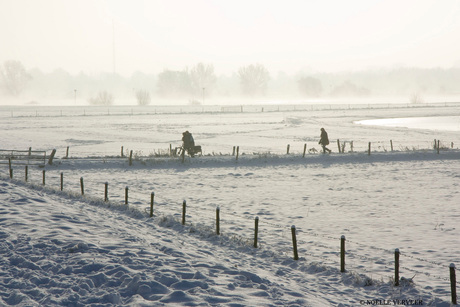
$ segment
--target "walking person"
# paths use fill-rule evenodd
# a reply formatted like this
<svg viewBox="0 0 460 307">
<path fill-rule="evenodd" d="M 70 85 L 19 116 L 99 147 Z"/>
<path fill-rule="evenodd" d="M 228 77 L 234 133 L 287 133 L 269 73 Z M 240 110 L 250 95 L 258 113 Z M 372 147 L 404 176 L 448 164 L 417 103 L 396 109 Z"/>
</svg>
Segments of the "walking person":
<svg viewBox="0 0 460 307">
<path fill-rule="evenodd" d="M 328 135 L 324 128 L 320 128 L 321 132 L 319 144 L 321 144 L 323 149 L 323 154 L 327 152 L 326 151 L 329 153 L 331 153 L 331 150 L 326 147 L 329 143 Z"/>
</svg>

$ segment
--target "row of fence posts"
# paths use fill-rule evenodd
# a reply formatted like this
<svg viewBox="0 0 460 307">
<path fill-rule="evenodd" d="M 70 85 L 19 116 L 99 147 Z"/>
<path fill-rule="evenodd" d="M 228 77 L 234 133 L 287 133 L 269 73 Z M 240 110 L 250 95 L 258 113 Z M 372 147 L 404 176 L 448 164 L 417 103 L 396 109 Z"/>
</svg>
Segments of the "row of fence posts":
<svg viewBox="0 0 460 307">
<path fill-rule="evenodd" d="M 451 293 L 452 303 L 457 305 L 456 284 L 455 266 L 452 262 L 449 267 L 450 271 Z M 340 272 L 345 272 L 345 242 L 346 240 L 344 235 L 342 235 L 340 241 Z M 395 258 L 395 272 L 394 285 L 399 287 L 399 263 L 400 251 L 396 247 L 394 256 Z M 299 260 L 296 235 L 296 229 L 295 225 L 291 225 L 292 242 L 293 246 L 294 260 Z M 258 248 L 258 237 L 259 217 L 255 217 L 254 240 L 254 248 Z M 220 235 L 220 207 L 216 207 L 216 235 Z M 182 219 L 181 224 L 185 226 L 186 220 L 186 200 L 184 200 L 182 204 Z M 151 191 L 150 204 L 150 212 L 149 216 L 153 218 L 154 201 L 155 193 Z M 109 182 L 104 182 L 104 201 L 109 202 L 108 189 Z M 63 191 L 64 179 L 64 175 L 62 171 L 60 174 L 60 190 Z M 81 195 L 84 196 L 84 180 L 82 176 L 80 179 Z M 128 205 L 128 195 L 129 187 L 125 186 L 125 205 Z M 28 168 L 26 165 L 25 170 L 25 180 L 27 183 L 28 177 Z M 45 185 L 45 170 L 43 170 L 43 185 Z M 10 170 L 10 177 L 13 178 L 12 168 Z"/>
<path fill-rule="evenodd" d="M 340 143 L 340 139 L 337 139 L 337 145 L 339 153 L 344 153 L 346 142 Z M 238 160 L 239 154 L 239 146 L 233 146 L 232 156 L 236 156 L 236 160 Z M 434 142 L 434 146 L 438 154 L 440 150 L 440 141 L 435 139 Z M 132 166 L 132 160 L 133 152 L 131 149 L 129 157 L 129 165 Z M 303 152 L 302 157 L 305 157 L 307 148 L 307 144 L 305 143 L 303 148 Z M 369 142 L 367 152 L 369 156 L 371 153 L 371 142 Z M 182 159 L 182 163 L 184 163 L 185 157 L 185 151 L 182 151 L 181 157 Z M 390 140 L 390 144 L 391 152 L 394 152 L 393 142 L 394 141 Z M 290 153 L 290 144 L 287 145 L 286 154 L 289 155 Z M 353 152 L 353 141 L 350 141 L 350 151 Z M 124 157 L 123 146 L 121 148 L 121 157 Z M 170 143 L 170 155 L 172 155 L 172 146 Z M 67 146 L 67 150 L 66 159 L 68 156 L 68 152 L 69 148 Z M 453 148 L 453 142 L 451 142 L 451 148 Z"/>
</svg>

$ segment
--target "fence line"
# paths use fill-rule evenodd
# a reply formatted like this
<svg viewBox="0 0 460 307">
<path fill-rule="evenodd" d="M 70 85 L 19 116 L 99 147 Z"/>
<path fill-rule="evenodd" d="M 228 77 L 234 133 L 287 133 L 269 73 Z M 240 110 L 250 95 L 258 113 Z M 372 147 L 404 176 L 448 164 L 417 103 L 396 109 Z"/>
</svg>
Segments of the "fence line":
<svg viewBox="0 0 460 307">
<path fill-rule="evenodd" d="M 317 233 L 312 231 L 302 231 L 302 233 L 325 239 L 332 240 L 337 242 L 337 248 L 333 248 L 332 246 L 312 241 L 298 240 L 295 237 L 295 226 L 291 227 L 293 237 L 294 247 L 294 259 L 297 260 L 299 258 L 297 252 L 297 243 L 304 245 L 309 245 L 309 244 L 335 251 L 333 254 L 337 256 L 339 238 Z M 368 261 L 370 263 L 375 263 L 376 260 L 384 260 L 383 263 L 379 263 L 379 265 L 383 265 L 383 268 L 392 269 L 386 265 L 390 265 L 393 261 L 382 258 L 382 256 L 374 257 L 370 257 L 363 255 L 356 255 L 349 250 L 347 253 L 348 258 L 357 258 Z M 438 262 L 429 260 L 408 254 L 402 253 L 401 256 L 420 261 L 444 268 L 451 267 Z M 410 268 L 406 266 L 402 266 L 401 268 L 414 273 L 446 281 L 450 279 L 444 277 Z M 393 251 L 386 249 L 353 241 L 347 240 L 348 243 L 354 244 L 363 247 L 369 248 L 373 250 L 379 250 L 391 254 Z M 315 255 L 310 252 L 305 252 L 306 255 L 335 263 L 339 262 L 337 260 L 321 255 Z M 220 235 L 220 228 L 219 230 L 220 220 L 219 214 L 220 212 L 219 206 L 216 211 L 216 235 Z M 288 227 L 274 223 L 261 220 L 262 224 L 264 223 L 273 227 L 285 230 Z M 108 182 L 106 182 L 105 187 L 104 202 L 109 202 L 108 191 Z M 153 200 L 154 194 L 152 191 L 151 196 L 150 217 L 153 217 Z M 230 216 L 235 216 L 247 219 L 252 219 L 248 216 L 242 216 L 232 212 Z M 375 274 L 363 267 L 356 268 L 356 269 Z M 43 187 L 45 184 L 45 170 L 43 170 Z M 128 202 L 125 197 L 125 206 Z M 60 173 L 61 179 L 64 173 Z M 61 186 L 60 190 L 62 190 L 62 180 L 61 181 Z M 82 186 L 82 197 L 83 195 L 83 184 Z M 453 271 L 457 270 L 454 266 Z M 460 284 L 460 282 L 455 282 L 456 284 Z M 158 211 L 157 207 L 154 211 Z M 27 183 L 27 176 L 25 180 Z"/>
</svg>

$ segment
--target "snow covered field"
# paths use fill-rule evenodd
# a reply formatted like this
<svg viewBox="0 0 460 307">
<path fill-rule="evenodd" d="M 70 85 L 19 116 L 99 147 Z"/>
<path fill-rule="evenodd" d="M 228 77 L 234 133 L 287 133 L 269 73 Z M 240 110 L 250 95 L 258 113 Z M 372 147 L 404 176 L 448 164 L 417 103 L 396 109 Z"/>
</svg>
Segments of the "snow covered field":
<svg viewBox="0 0 460 307">
<path fill-rule="evenodd" d="M 459 228 L 460 140 L 459 132 L 439 129 L 417 129 L 356 124 L 361 120 L 433 116 L 455 120 L 460 113 L 460 105 L 440 105 L 436 107 L 410 107 L 312 108 L 299 106 L 294 109 L 269 107 L 245 108 L 245 112 L 220 112 L 222 108 L 177 107 L 176 112 L 160 112 L 158 107 L 101 110 L 81 107 L 52 109 L 34 106 L 29 108 L 0 107 L 1 149 L 58 150 L 53 165 L 46 165 L 46 186 L 42 185 L 42 168 L 30 166 L 27 183 L 23 166 L 14 166 L 14 180 L 9 179 L 8 165 L 2 165 L 0 176 L 0 305 L 41 306 L 123 305 L 146 306 L 171 304 L 193 306 L 357 306 L 387 302 L 392 305 L 414 302 L 435 306 L 450 306 L 449 263 L 460 264 Z M 166 156 L 170 147 L 180 146 L 181 132 L 192 131 L 197 144 L 203 147 L 203 156 L 182 160 Z M 321 126 L 328 131 L 333 154 L 320 155 L 318 141 Z M 401 286 L 393 287 L 395 247 L 401 250 Z M 346 236 L 346 273 L 340 273 L 340 238 Z M 296 226 L 300 260 L 293 260 L 291 225 Z M 259 248 L 253 248 L 254 218 L 259 217 Z M 220 236 L 215 234 L 216 207 L 220 208 Z M 187 201 L 186 226 L 181 225 L 182 201 Z M 154 218 L 149 217 L 151 192 L 155 193 Z M 345 144 L 345 153 L 338 153 L 336 139 Z M 434 138 L 442 142 L 439 154 L 433 148 Z M 85 195 L 81 196 L 79 180 L 84 177 Z M 240 157 L 232 156 L 233 146 L 240 146 Z M 135 156 L 130 167 L 126 156 L 132 150 Z M 104 189 L 107 181 L 109 201 L 104 203 Z M 126 186 L 129 190 L 129 206 L 124 205 Z M 60 174 L 64 175 L 64 190 L 60 191 Z M 369 141 L 372 147 L 371 155 L 367 153 Z M 305 142 L 307 146 L 306 156 L 302 157 Z M 67 146 L 70 158 L 65 159 Z"/>
</svg>

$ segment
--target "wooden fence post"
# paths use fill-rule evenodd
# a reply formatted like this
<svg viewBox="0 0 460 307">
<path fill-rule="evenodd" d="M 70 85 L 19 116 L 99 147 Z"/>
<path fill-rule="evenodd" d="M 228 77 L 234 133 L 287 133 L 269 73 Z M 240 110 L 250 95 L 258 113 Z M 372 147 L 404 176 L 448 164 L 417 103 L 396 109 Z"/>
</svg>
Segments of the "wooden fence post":
<svg viewBox="0 0 460 307">
<path fill-rule="evenodd" d="M 132 160 L 133 150 L 130 150 L 129 165 L 130 166 L 132 166 Z"/>
<path fill-rule="evenodd" d="M 185 160 L 185 148 L 182 148 L 182 152 L 181 157 L 182 159 L 181 160 L 183 164 Z"/>
<path fill-rule="evenodd" d="M 393 153 L 393 143 L 391 139 L 390 142 L 391 150 Z"/>
<path fill-rule="evenodd" d="M 306 142 L 304 145 L 303 153 L 303 157 L 305 157 L 307 146 Z"/>
<path fill-rule="evenodd" d="M 216 234 L 219 235 L 220 235 L 220 207 L 216 207 Z"/>
<path fill-rule="evenodd" d="M 440 140 L 437 140 L 437 154 L 439 154 L 440 150 Z"/>
<path fill-rule="evenodd" d="M 84 194 L 84 181 L 82 176 L 80 179 L 81 193 L 83 196 Z"/>
<path fill-rule="evenodd" d="M 28 167 L 26 164 L 25 169 L 25 180 L 27 183 L 28 179 Z"/>
<path fill-rule="evenodd" d="M 43 175 L 42 178 L 43 176 L 42 184 L 45 185 L 45 176 L 46 172 L 44 169 L 42 173 L 43 173 Z"/>
<path fill-rule="evenodd" d="M 343 234 L 341 237 L 341 267 L 340 271 L 343 272 L 345 272 L 345 237 Z"/>
<path fill-rule="evenodd" d="M 128 205 L 128 194 L 129 188 L 127 185 L 125 188 L 125 205 Z"/>
<path fill-rule="evenodd" d="M 66 157 L 64 158 L 68 159 L 69 155 L 69 146 L 67 146 L 66 153 Z"/>
<path fill-rule="evenodd" d="M 352 149 L 350 149 L 352 153 L 353 151 L 353 141 L 350 142 L 350 148 Z"/>
<path fill-rule="evenodd" d="M 399 286 L 399 262 L 400 252 L 398 248 L 396 248 L 395 251 L 395 286 Z"/>
<path fill-rule="evenodd" d="M 341 153 L 341 148 L 339 139 L 337 139 L 338 152 Z"/>
<path fill-rule="evenodd" d="M 237 146 L 236 151 L 236 160 L 238 160 L 239 152 L 239 146 Z"/>
<path fill-rule="evenodd" d="M 371 153 L 371 142 L 369 142 L 368 145 L 368 155 L 372 154 Z"/>
<path fill-rule="evenodd" d="M 105 182 L 105 188 L 104 197 L 104 201 L 107 202 L 108 200 L 108 182 Z"/>
<path fill-rule="evenodd" d="M 53 149 L 50 155 L 48 162 L 49 165 L 52 165 L 54 157 L 56 153 L 56 149 Z"/>
<path fill-rule="evenodd" d="M 285 154 L 289 155 L 290 148 L 290 144 L 288 144 L 287 147 L 287 153 Z"/>
<path fill-rule="evenodd" d="M 121 156 L 123 159 L 124 155 L 123 150 L 123 146 L 121 146 Z"/>
<path fill-rule="evenodd" d="M 182 213 L 182 225 L 185 225 L 186 217 L 186 200 L 183 200 Z"/>
<path fill-rule="evenodd" d="M 457 305 L 457 301 L 456 286 L 456 281 L 455 264 L 453 263 L 451 263 L 449 268 L 450 270 L 450 274 L 451 290 L 452 305 Z"/>
<path fill-rule="evenodd" d="M 257 248 L 258 244 L 258 231 L 259 217 L 255 217 L 255 224 L 254 241 L 254 248 Z"/>
<path fill-rule="evenodd" d="M 296 229 L 295 225 L 292 225 L 291 228 L 292 239 L 293 245 L 294 256 L 294 260 L 298 260 L 299 259 L 298 255 L 297 246 L 296 233 Z"/>
<path fill-rule="evenodd" d="M 63 191 L 63 186 L 64 178 L 63 180 L 64 176 L 63 172 L 61 172 L 60 175 L 60 190 Z"/>
<path fill-rule="evenodd" d="M 13 173 L 12 164 L 11 158 L 8 158 L 9 168 L 10 179 L 14 178 L 13 177 Z"/>
<path fill-rule="evenodd" d="M 154 197 L 155 193 L 153 192 L 151 192 L 151 196 L 150 211 L 150 217 L 153 217 L 153 213 Z"/>
</svg>

